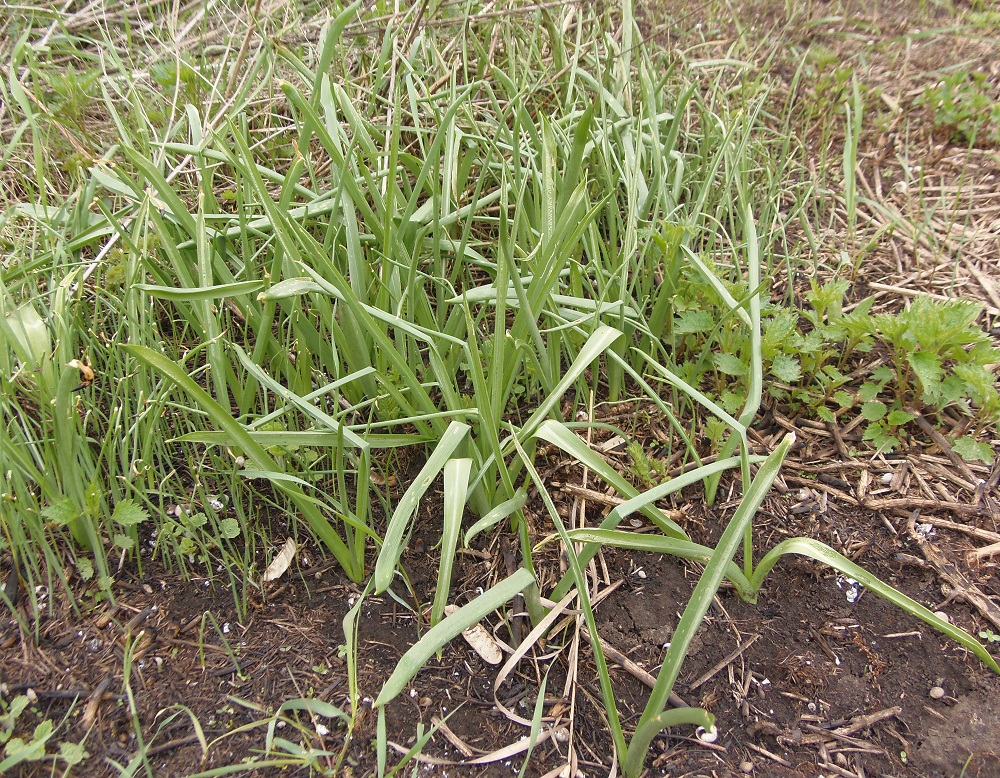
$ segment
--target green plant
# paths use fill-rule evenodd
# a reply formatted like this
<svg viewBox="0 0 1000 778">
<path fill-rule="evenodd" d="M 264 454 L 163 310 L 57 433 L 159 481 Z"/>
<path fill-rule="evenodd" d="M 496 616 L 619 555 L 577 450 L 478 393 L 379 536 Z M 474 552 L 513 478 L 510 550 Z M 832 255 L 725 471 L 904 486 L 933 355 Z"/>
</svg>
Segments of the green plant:
<svg viewBox="0 0 1000 778">
<path fill-rule="evenodd" d="M 95 563 L 101 588 L 108 590 L 111 582 L 101 530 L 109 513 L 107 496 L 101 484 L 98 468 L 86 435 L 83 418 L 86 400 L 79 392 L 89 387 L 93 372 L 77 351 L 72 288 L 77 275 L 70 273 L 41 300 L 26 300 L 18 305 L 10 289 L 0 276 L 0 331 L 4 345 L 0 350 L 0 382 L 4 417 L 19 421 L 0 430 L 0 450 L 7 465 L 7 502 L 12 507 L 21 500 L 17 513 L 23 520 L 7 525 L 6 539 L 13 546 L 41 547 L 51 551 L 61 533 L 68 532 L 79 549 L 89 555 L 76 557 L 76 567 L 85 581 L 94 575 Z M 28 568 L 36 568 L 32 559 L 28 558 Z"/>
<path fill-rule="evenodd" d="M 44 718 L 36 709 L 35 716 L 42 719 L 33 729 L 30 738 L 26 739 L 16 734 L 19 719 L 32 705 L 31 699 L 25 695 L 18 695 L 6 704 L 0 698 L 0 743 L 3 747 L 2 759 L 0 759 L 0 771 L 10 771 L 17 766 L 29 763 L 50 761 L 52 773 L 56 773 L 57 768 L 63 766 L 62 776 L 70 775 L 74 767 L 83 763 L 90 756 L 84 748 L 85 738 L 78 743 L 65 740 L 59 743 L 59 752 L 49 752 L 50 742 L 69 715 L 59 724 L 54 723 L 52 719 Z"/>
<path fill-rule="evenodd" d="M 946 131 L 952 142 L 965 145 L 995 145 L 1000 143 L 1000 105 L 989 95 L 987 74 L 961 69 L 946 75 L 938 82 L 925 88 L 924 92 L 916 101 L 917 105 L 924 105 L 931 113 L 935 128 Z"/>
<path fill-rule="evenodd" d="M 1000 635 L 996 634 L 990 629 L 986 629 L 978 633 L 980 638 L 986 641 L 990 644 L 996 643 L 1000 643 Z"/>
<path fill-rule="evenodd" d="M 0 508 L 4 549 L 18 549 L 29 584 L 62 575 L 66 589 L 94 575 L 110 587 L 114 564 L 142 563 L 138 540 L 155 535 L 154 551 L 179 570 L 227 574 L 239 604 L 257 580 L 254 549 L 269 518 L 311 535 L 368 594 L 410 586 L 401 562 L 418 514 L 442 478 L 440 566 L 426 629 L 376 699 L 379 772 L 400 771 L 431 735 L 421 729 L 411 752 L 389 767 L 385 710 L 421 668 L 455 636 L 521 594 L 540 635 L 551 623 L 543 593 L 561 602 L 575 593 L 589 629 L 615 751 L 629 776 L 640 771 L 651 738 L 666 725 L 712 723 L 707 710 L 664 710 L 692 638 L 724 577 L 751 602 L 782 553 L 801 553 L 844 571 L 922 619 L 927 613 L 826 547 L 798 538 L 763 553 L 755 547 L 753 517 L 792 442 L 786 439 L 768 459 L 749 454 L 748 429 L 760 410 L 764 386 L 831 421 L 857 408 L 890 444 L 914 401 L 943 408 L 947 369 L 965 378 L 956 406 L 990 419 L 992 398 L 979 342 L 953 352 L 926 334 L 908 340 L 862 305 L 844 315 L 845 281 L 813 286 L 804 312 L 774 308 L 766 298 L 777 255 L 790 275 L 799 262 L 785 225 L 802 224 L 815 252 L 815 191 L 792 187 L 797 144 L 775 134 L 767 76 L 742 68 L 658 57 L 639 44 L 629 2 L 613 24 L 593 9 L 572 9 L 574 35 L 563 36 L 550 9 L 530 9 L 530 18 L 464 18 L 458 36 L 393 18 L 377 47 L 344 38 L 363 10 L 359 1 L 341 10 L 312 45 L 295 50 L 267 35 L 252 52 L 187 59 L 136 52 L 112 34 L 94 37 L 103 70 L 45 75 L 28 37 L 16 43 L 0 97 L 20 113 L 3 162 L 23 196 L 0 217 L 4 249 L 0 365 L 0 452 L 11 464 Z M 676 555 L 705 567 L 631 744 L 627 742 L 582 572 L 602 544 Z M 251 767 L 300 767 L 337 774 L 360 714 L 357 645 L 361 598 L 343 620 L 351 714 L 304 697 L 260 713 L 266 751 Z M 665 417 L 683 475 L 665 481 L 665 465 L 635 444 L 628 449 L 635 484 L 583 442 L 577 412 L 590 399 L 641 401 Z M 624 501 L 596 528 L 564 526 L 534 455 L 540 443 L 552 444 L 618 492 Z M 107 145 L 73 178 L 59 177 L 60 157 L 44 144 L 47 121 L 23 85 L 49 83 L 49 101 L 71 119 L 101 112 Z M 517 538 L 521 567 L 448 616 L 457 549 L 491 532 Z M 741 503 L 716 549 L 697 545 L 656 501 L 702 482 L 710 502 L 725 474 Z M 151 773 L 151 734 L 143 731 L 128 680 L 137 641 L 127 640 L 125 690 L 139 748 L 122 774 Z M 862 102 L 856 85 L 844 111 L 850 138 L 841 161 L 847 199 L 852 205 Z M 878 343 L 892 350 L 893 366 L 870 376 L 856 398 L 847 363 Z M 373 469 L 398 454 L 412 456 L 420 471 L 399 497 Z M 569 570 L 546 593 L 538 544 L 558 541 Z M 850 71 L 844 68 L 821 87 L 828 105 L 843 105 Z M 653 532 L 623 533 L 618 524 L 636 511 L 653 525 Z M 339 753 L 328 753 L 319 727 L 347 730 Z M 983 658 L 980 644 L 931 618 L 929 622 Z M 553 524 L 526 512 L 536 492 Z M 66 534 L 79 550 L 70 568 L 61 562 Z M 133 79 L 134 59 L 152 64 L 148 79 Z M 939 355 L 942 378 L 932 378 L 925 352 Z M 248 770 L 246 762 L 207 772 L 216 775 Z M 530 732 L 539 734 L 544 691 Z M 436 22 L 455 11 L 430 9 Z M 275 735 L 283 721 L 295 735 Z"/>
<path fill-rule="evenodd" d="M 662 460 L 648 455 L 641 444 L 637 441 L 632 441 L 626 447 L 626 451 L 631 461 L 630 471 L 643 487 L 648 488 L 656 485 L 664 480 L 666 476 L 666 469 Z"/>
<path fill-rule="evenodd" d="M 1000 360 L 1000 352 L 976 323 L 982 309 L 979 304 L 918 297 L 901 313 L 869 315 L 872 299 L 864 300 L 848 314 L 842 314 L 843 298 L 849 287 L 847 280 L 835 280 L 820 286 L 815 281 L 807 297 L 811 310 L 775 312 L 765 324 L 762 348 L 767 371 L 781 382 L 770 386 L 771 395 L 806 408 L 831 424 L 846 412 L 857 410 L 867 423 L 863 438 L 880 451 L 891 451 L 900 445 L 904 427 L 926 408 L 936 413 L 952 407 L 975 420 L 976 429 L 956 441 L 959 454 L 970 459 L 992 460 L 992 449 L 978 439 L 979 434 L 1000 422 L 1000 401 L 989 366 Z M 877 342 L 889 350 L 891 364 L 874 367 L 856 387 L 845 371 L 854 356 L 870 353 Z M 809 323 L 805 333 L 800 327 L 800 316 Z"/>
</svg>

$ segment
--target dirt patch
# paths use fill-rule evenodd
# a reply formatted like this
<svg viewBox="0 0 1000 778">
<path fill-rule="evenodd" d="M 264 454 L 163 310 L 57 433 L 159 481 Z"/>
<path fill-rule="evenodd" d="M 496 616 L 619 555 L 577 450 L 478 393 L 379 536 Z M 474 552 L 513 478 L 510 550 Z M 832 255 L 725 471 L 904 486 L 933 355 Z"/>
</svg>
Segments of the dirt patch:
<svg viewBox="0 0 1000 778">
<path fill-rule="evenodd" d="M 757 775 L 814 776 L 825 761 L 849 770 L 884 775 L 959 775 L 969 758 L 983 776 L 1000 774 L 995 745 L 985 734 L 995 725 L 995 705 L 982 703 L 996 694 L 1000 684 L 953 644 L 866 591 L 855 603 L 848 602 L 846 581 L 814 564 L 791 561 L 777 568 L 756 605 L 750 606 L 734 596 L 721 597 L 698 636 L 676 689 L 688 702 L 706 707 L 717 716 L 722 752 L 663 737 L 654 742 L 653 775 L 693 774 L 727 765 L 733 775 L 741 764 L 753 763 Z M 677 585 L 693 588 L 694 580 L 685 581 L 685 570 L 672 561 L 646 561 L 644 583 L 626 599 L 612 604 L 601 612 L 602 631 L 615 645 L 631 647 L 631 657 L 654 669 L 679 617 L 678 601 L 664 592 Z M 885 580 L 896 579 L 900 588 L 923 601 L 935 594 L 933 582 L 891 566 L 875 569 Z M 846 735 L 828 734 L 848 724 L 883 714 L 885 718 Z M 928 692 L 937 685 L 945 689 L 944 699 L 932 700 Z"/>
<path fill-rule="evenodd" d="M 715 713 L 721 734 L 715 745 L 699 744 L 684 727 L 656 738 L 647 762 L 651 775 L 728 775 L 809 776 L 832 774 L 916 776 L 1000 776 L 996 739 L 1000 682 L 957 645 L 865 591 L 852 604 L 846 581 L 816 564 L 790 557 L 773 572 L 754 606 L 723 590 L 696 639 L 675 690 L 686 701 Z M 156 776 L 181 776 L 257 757 L 265 745 L 266 722 L 284 701 L 309 698 L 351 711 L 342 622 L 361 593 L 324 563 L 302 570 L 263 601 L 252 600 L 241 620 L 231 593 L 150 568 L 142 581 L 122 582 L 118 609 L 109 621 L 106 607 L 78 616 L 56 602 L 54 615 L 38 620 L 38 640 L 15 641 L 14 625 L 6 623 L 0 665 L 6 699 L 30 688 L 38 700 L 17 724 L 27 734 L 43 717 L 61 721 L 60 739 L 84 742 L 90 757 L 73 775 L 111 775 L 110 759 L 124 766 L 138 755 L 137 720 Z M 350 739 L 338 719 L 290 712 L 275 735 L 327 755 L 315 757 L 314 767 L 357 776 L 374 774 L 377 717 L 370 704 L 422 628 L 404 587 L 397 587 L 397 596 L 365 598 L 359 616 L 358 689 L 362 704 Z M 478 755 L 518 743 L 528 730 L 504 717 L 494 700 L 495 671 L 458 639 L 423 669 L 387 710 L 388 738 L 404 749 L 444 717 L 451 732 Z M 618 587 L 597 609 L 598 630 L 607 644 L 654 674 L 697 579 L 698 569 L 664 557 L 605 550 L 595 569 Z M 495 692 L 503 706 L 529 720 L 544 677 L 549 723 L 570 722 L 583 774 L 604 774 L 612 748 L 589 645 L 582 640 L 574 662 L 572 630 L 551 634 Z M 864 534 L 869 541 L 856 560 L 930 608 L 944 600 L 935 571 L 895 559 L 916 549 L 867 511 L 837 509 L 823 522 L 844 538 Z M 494 575 L 497 562 L 489 547 L 461 557 L 453 597 L 460 603 Z M 615 664 L 612 673 L 626 733 L 636 724 L 650 690 Z M 430 535 L 425 550 L 404 555 L 404 564 L 420 602 L 430 602 L 437 561 Z M 426 764 L 421 775 L 516 775 L 524 753 L 487 765 L 460 768 Z M 723 528 L 727 515 L 706 511 L 694 491 L 688 496 L 689 530 L 709 541 Z M 539 776 L 566 763 L 565 743 L 549 740 L 533 750 L 526 774 Z M 798 530 L 788 509 L 798 495 L 791 493 L 768 501 L 763 533 Z M 438 732 L 423 752 L 444 761 L 462 758 L 454 743 Z M 943 606 L 956 624 L 974 632 L 983 619 L 962 603 Z M 86 727 L 88 697 L 108 677 L 106 693 L 94 707 L 94 727 Z M 509 645 L 516 639 L 495 615 L 487 624 Z M 193 718 L 212 745 L 204 760 Z M 568 671 L 578 680 L 572 697 L 565 694 Z M 995 593 L 995 576 L 979 582 Z M 941 700 L 928 696 L 934 686 L 944 690 Z M 129 694 L 135 699 L 136 720 L 129 712 Z"/>
</svg>

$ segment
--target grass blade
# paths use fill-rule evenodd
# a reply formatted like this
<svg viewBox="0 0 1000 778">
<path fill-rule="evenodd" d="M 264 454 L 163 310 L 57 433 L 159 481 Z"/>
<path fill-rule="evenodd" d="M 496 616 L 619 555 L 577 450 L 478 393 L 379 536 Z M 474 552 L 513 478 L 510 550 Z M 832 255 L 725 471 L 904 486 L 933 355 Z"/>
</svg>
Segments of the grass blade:
<svg viewBox="0 0 1000 778">
<path fill-rule="evenodd" d="M 423 495 L 446 465 L 459 446 L 466 438 L 471 428 L 467 425 L 457 422 L 452 422 L 440 439 L 425 464 L 401 499 L 390 519 L 379 555 L 376 562 L 374 574 L 375 590 L 377 594 L 384 592 L 391 585 L 399 559 L 404 548 L 403 537 Z"/>
<path fill-rule="evenodd" d="M 761 466 L 713 553 L 680 619 L 646 707 L 636 729 L 636 734 L 629 745 L 623 767 L 625 776 L 632 778 L 640 775 L 652 736 L 652 723 L 663 711 L 696 632 L 701 624 L 738 547 L 744 536 L 746 525 L 750 522 L 767 493 L 794 441 L 794 434 L 788 434 Z"/>
<path fill-rule="evenodd" d="M 517 595 L 534 582 L 532 574 L 524 568 L 519 568 L 515 573 L 489 589 L 474 600 L 448 616 L 422 636 L 420 640 L 406 652 L 390 677 L 383 686 L 373 706 L 383 707 L 400 694 L 408 683 L 432 656 L 455 637 L 479 622 L 489 614 Z"/>
<path fill-rule="evenodd" d="M 825 544 L 809 538 L 792 538 L 782 542 L 769 551 L 761 560 L 750 579 L 753 591 L 759 591 L 765 579 L 782 556 L 789 554 L 805 556 L 828 566 L 857 581 L 875 594 L 955 641 L 972 652 L 996 673 L 1000 675 L 1000 666 L 982 645 L 966 632 L 944 621 L 928 609 L 840 554 Z"/>
</svg>

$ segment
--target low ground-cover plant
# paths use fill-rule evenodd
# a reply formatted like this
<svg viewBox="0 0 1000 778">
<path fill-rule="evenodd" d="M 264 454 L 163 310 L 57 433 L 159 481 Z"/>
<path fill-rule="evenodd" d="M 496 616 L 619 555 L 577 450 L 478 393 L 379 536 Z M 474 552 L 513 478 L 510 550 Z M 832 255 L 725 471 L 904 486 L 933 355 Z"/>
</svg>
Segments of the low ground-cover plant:
<svg viewBox="0 0 1000 778">
<path fill-rule="evenodd" d="M 951 142 L 963 145 L 980 146 L 993 146 L 1000 143 L 1000 105 L 990 93 L 989 77 L 984 73 L 960 69 L 944 76 L 940 81 L 926 87 L 916 101 L 916 105 L 925 106 L 930 113 L 934 127 L 947 133 Z"/>
<path fill-rule="evenodd" d="M 22 716 L 33 708 L 32 698 L 26 695 L 16 695 L 7 704 L 0 697 L 0 747 L 0 769 L 9 775 L 19 764 L 22 771 L 31 763 L 51 762 L 51 774 L 69 775 L 76 766 L 82 764 L 89 756 L 84 746 L 86 738 L 77 743 L 67 739 L 60 742 L 59 733 L 68 716 L 59 723 L 38 714 L 39 722 L 28 734 L 22 724 Z M 53 748 L 58 741 L 58 750 Z"/>
<path fill-rule="evenodd" d="M 970 432 L 956 441 L 958 450 L 964 458 L 992 460 L 992 450 L 978 436 L 1000 423 L 1000 400 L 991 366 L 1000 362 L 1000 352 L 977 323 L 983 309 L 980 304 L 958 300 L 941 301 L 919 296 L 899 314 L 870 314 L 871 299 L 863 301 L 848 314 L 843 314 L 843 297 L 848 289 L 847 281 L 833 281 L 823 286 L 815 285 L 807 297 L 812 310 L 778 312 L 766 322 L 763 342 L 770 373 L 781 382 L 771 386 L 771 393 L 777 398 L 805 408 L 831 424 L 851 413 L 860 413 L 867 423 L 862 437 L 879 451 L 892 451 L 900 445 L 904 429 L 918 413 L 938 414 L 950 408 L 969 418 L 973 425 Z M 846 374 L 858 359 L 875 354 L 876 343 L 881 346 L 884 357 L 862 373 L 860 381 Z"/>
</svg>

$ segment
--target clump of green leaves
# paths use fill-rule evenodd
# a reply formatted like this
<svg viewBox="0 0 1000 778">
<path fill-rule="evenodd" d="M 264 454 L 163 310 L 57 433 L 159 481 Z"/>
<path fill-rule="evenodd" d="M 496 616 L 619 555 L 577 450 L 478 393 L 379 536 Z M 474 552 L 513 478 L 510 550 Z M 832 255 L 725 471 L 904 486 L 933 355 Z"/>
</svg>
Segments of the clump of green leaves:
<svg viewBox="0 0 1000 778">
<path fill-rule="evenodd" d="M 766 322 L 762 353 L 771 375 L 779 382 L 770 386 L 771 395 L 814 412 L 819 418 L 830 423 L 855 408 L 867 423 L 862 438 L 880 451 L 891 451 L 900 445 L 904 428 L 919 412 L 939 413 L 950 407 L 973 419 L 977 427 L 973 432 L 953 442 L 956 450 L 963 458 L 992 461 L 992 448 L 976 439 L 986 428 L 1000 422 L 1000 401 L 989 366 L 1000 362 L 1000 351 L 991 345 L 989 337 L 976 323 L 983 308 L 978 304 L 959 300 L 943 301 L 917 296 L 908 308 L 896 314 L 870 314 L 871 300 L 864 301 L 848 314 L 843 314 L 843 299 L 849 287 L 847 280 L 834 280 L 823 285 L 814 283 L 807 299 L 811 308 L 800 311 L 779 311 Z M 878 342 L 889 351 L 890 361 L 873 368 L 856 389 L 846 372 L 852 356 L 870 352 Z"/>
<path fill-rule="evenodd" d="M 42 71 L 47 87 L 45 96 L 50 111 L 54 118 L 62 121 L 82 131 L 86 131 L 85 121 L 88 111 L 99 98 L 98 78 L 100 70 L 78 71 L 72 64 L 63 69 Z"/>
<path fill-rule="evenodd" d="M 932 113 L 935 128 L 947 131 L 952 142 L 965 145 L 995 145 L 1000 143 L 1000 104 L 990 96 L 986 74 L 959 70 L 947 76 L 936 84 L 926 87 L 923 95 L 917 99 L 917 104 L 926 106 Z"/>
<path fill-rule="evenodd" d="M 975 322 L 983 311 L 980 304 L 960 300 L 940 301 L 918 296 L 907 309 L 897 314 L 881 314 L 870 318 L 871 333 L 888 346 L 893 355 L 894 376 L 872 376 L 878 383 L 870 389 L 868 381 L 861 389 L 868 394 L 867 403 L 879 402 L 876 397 L 888 388 L 894 395 L 886 416 L 887 424 L 893 411 L 902 411 L 904 406 L 938 412 L 951 407 L 974 419 L 981 430 L 1000 421 L 1000 398 L 994 384 L 994 376 L 987 366 L 1000 362 L 1000 349 L 993 347 L 988 336 Z M 866 439 L 878 439 L 878 427 L 866 432 Z M 897 413 L 896 419 L 901 423 L 910 420 Z M 882 418 L 875 418 L 874 423 L 879 424 Z"/>
<path fill-rule="evenodd" d="M 631 461 L 628 470 L 644 487 L 648 488 L 662 483 L 666 478 L 666 466 L 663 461 L 646 453 L 642 444 L 637 441 L 632 441 L 626 446 L 626 451 Z"/>
<path fill-rule="evenodd" d="M 193 102 L 199 99 L 203 90 L 209 83 L 202 69 L 198 65 L 193 63 L 186 57 L 165 60 L 154 63 L 150 68 L 150 78 L 170 95 L 176 91 L 183 94 L 188 100 Z"/>
<path fill-rule="evenodd" d="M 843 312 L 844 297 L 850 287 L 846 279 L 835 279 L 821 286 L 813 280 L 811 291 L 805 296 L 810 308 L 778 311 L 766 322 L 761 349 L 770 374 L 780 382 L 770 386 L 771 395 L 788 400 L 794 405 L 807 407 L 821 419 L 833 423 L 836 419 L 831 403 L 842 409 L 852 407 L 854 398 L 848 390 L 850 379 L 845 373 L 852 353 L 869 353 L 874 343 L 868 322 L 872 300 L 865 300 L 848 315 Z"/>
<path fill-rule="evenodd" d="M 817 107 L 839 108 L 843 103 L 843 98 L 855 72 L 853 67 L 843 63 L 839 53 L 824 46 L 811 47 L 807 61 L 807 75 L 812 76 Z"/>
<path fill-rule="evenodd" d="M 83 762 L 89 755 L 82 743 L 62 742 L 57 753 L 47 751 L 49 743 L 56 733 L 57 726 L 50 718 L 44 718 L 34 728 L 29 738 L 14 735 L 19 719 L 32 704 L 28 696 L 18 695 L 7 706 L 0 698 L 0 743 L 3 747 L 2 759 L 0 759 L 0 774 L 6 774 L 17 766 L 32 762 L 52 761 L 54 767 L 61 761 L 67 770 Z"/>
<path fill-rule="evenodd" d="M 169 512 L 161 526 L 160 538 L 176 543 L 179 554 L 206 562 L 210 560 L 212 551 L 221 546 L 224 540 L 232 540 L 240 536 L 242 530 L 239 521 L 232 517 L 222 517 L 219 513 L 225 509 L 226 501 L 224 497 L 207 494 L 204 502 L 200 507 L 190 503 L 176 506 Z"/>
</svg>

